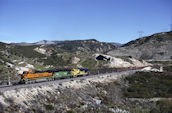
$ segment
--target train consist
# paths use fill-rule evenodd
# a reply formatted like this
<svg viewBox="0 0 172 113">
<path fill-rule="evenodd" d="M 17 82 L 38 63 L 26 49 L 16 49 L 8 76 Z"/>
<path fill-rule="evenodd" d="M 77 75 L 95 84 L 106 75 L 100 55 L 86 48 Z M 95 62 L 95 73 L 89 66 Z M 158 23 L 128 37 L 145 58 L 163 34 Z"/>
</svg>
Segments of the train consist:
<svg viewBox="0 0 172 113">
<path fill-rule="evenodd" d="M 22 75 L 21 76 L 20 83 L 28 84 L 29 83 L 34 83 L 38 81 L 43 80 L 49 81 L 59 79 L 66 78 L 70 78 L 75 77 L 88 75 L 87 69 L 79 68 L 78 69 L 74 69 L 65 71 L 54 71 L 40 72 L 24 71 Z"/>
<path fill-rule="evenodd" d="M 24 71 L 22 75 L 21 76 L 20 82 L 18 83 L 26 84 L 31 83 L 35 83 L 35 82 L 44 80 L 45 81 L 49 81 L 58 79 L 69 78 L 75 77 L 88 75 L 88 73 L 87 69 L 79 68 L 78 69 L 66 70 L 56 70 L 52 71 L 54 70 L 42 71 L 34 71 L 36 72 L 28 71 Z M 128 68 L 108 68 L 93 70 L 89 70 L 89 74 L 94 75 L 107 73 L 118 72 L 132 70 L 141 69 L 145 67 L 130 67 Z"/>
</svg>

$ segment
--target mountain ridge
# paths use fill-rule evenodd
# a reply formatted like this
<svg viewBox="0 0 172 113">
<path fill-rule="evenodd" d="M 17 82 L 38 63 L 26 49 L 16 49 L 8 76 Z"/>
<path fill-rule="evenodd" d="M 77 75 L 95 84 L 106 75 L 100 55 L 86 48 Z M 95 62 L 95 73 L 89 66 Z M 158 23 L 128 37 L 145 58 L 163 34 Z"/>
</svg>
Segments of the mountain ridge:
<svg viewBox="0 0 172 113">
<path fill-rule="evenodd" d="M 132 56 L 138 59 L 158 59 L 156 60 L 165 59 L 171 59 L 172 57 L 172 31 L 168 31 L 170 32 L 163 32 L 154 34 L 150 36 L 143 37 L 135 40 L 133 40 L 123 45 L 119 48 L 108 52 L 109 55 L 116 56 Z"/>
<path fill-rule="evenodd" d="M 65 42 L 81 41 L 90 41 L 88 40 L 92 41 L 90 40 L 95 41 L 101 42 L 101 41 L 99 41 L 95 39 L 84 39 L 86 40 L 82 39 L 84 40 L 41 40 L 37 42 L 30 43 L 26 42 L 12 43 L 9 44 L 20 45 L 24 46 L 27 45 L 25 46 L 30 45 L 54 45 Z M 103 42 L 101 43 L 105 43 L 112 44 L 117 47 L 119 47 L 123 44 L 116 42 Z"/>
</svg>

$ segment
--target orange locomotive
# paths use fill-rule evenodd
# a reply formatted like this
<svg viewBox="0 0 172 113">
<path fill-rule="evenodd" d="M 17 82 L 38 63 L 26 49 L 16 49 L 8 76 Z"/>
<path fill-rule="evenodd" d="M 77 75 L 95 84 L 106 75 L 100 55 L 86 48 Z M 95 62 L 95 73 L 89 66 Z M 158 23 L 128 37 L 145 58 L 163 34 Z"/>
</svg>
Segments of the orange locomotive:
<svg viewBox="0 0 172 113">
<path fill-rule="evenodd" d="M 32 82 L 36 82 L 36 80 L 41 79 L 53 80 L 53 73 L 43 72 L 45 73 L 34 73 L 31 71 L 24 71 L 21 77 L 21 81 L 19 82 L 23 83 L 28 84 L 26 83 Z"/>
</svg>

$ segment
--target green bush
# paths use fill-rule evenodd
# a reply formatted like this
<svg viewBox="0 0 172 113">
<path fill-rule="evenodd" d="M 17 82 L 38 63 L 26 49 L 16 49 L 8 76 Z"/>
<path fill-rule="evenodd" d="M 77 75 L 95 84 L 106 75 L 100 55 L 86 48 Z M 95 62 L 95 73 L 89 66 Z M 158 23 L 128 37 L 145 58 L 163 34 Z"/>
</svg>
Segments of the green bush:
<svg viewBox="0 0 172 113">
<path fill-rule="evenodd" d="M 172 101 L 171 101 L 167 99 L 162 99 L 164 100 L 157 101 L 156 105 L 159 107 L 161 113 L 172 113 Z"/>
<path fill-rule="evenodd" d="M 6 58 L 8 57 L 0 53 L 0 59 L 1 59 L 5 62 L 7 62 L 12 63 L 9 58 Z"/>
<path fill-rule="evenodd" d="M 172 65 L 170 66 L 166 66 L 165 65 L 164 70 L 171 72 L 172 72 Z"/>
<path fill-rule="evenodd" d="M 88 59 L 83 62 L 82 61 L 82 66 L 88 69 L 94 69 L 96 64 L 96 61 L 95 60 L 90 58 L 91 59 Z"/>
<path fill-rule="evenodd" d="M 46 65 L 51 65 L 63 67 L 64 66 L 68 66 L 66 65 L 70 64 L 70 60 L 72 60 L 70 58 L 66 59 L 63 58 L 63 56 L 57 56 L 56 53 L 54 53 L 46 59 L 42 60 Z M 41 60 L 40 59 L 40 61 L 41 61 Z"/>
<path fill-rule="evenodd" d="M 151 110 L 150 113 L 162 113 L 160 111 L 154 108 L 154 109 Z"/>
<path fill-rule="evenodd" d="M 46 56 L 42 54 L 35 51 L 34 49 L 39 46 L 15 46 L 8 51 L 14 55 L 22 57 L 33 58 L 40 58 Z"/>
<path fill-rule="evenodd" d="M 5 50 L 6 48 L 6 46 L 7 44 L 0 42 L 0 50 Z"/>
<path fill-rule="evenodd" d="M 132 97 L 139 98 L 144 98 L 161 97 L 172 97 L 172 78 L 171 73 L 164 73 L 146 72 L 138 72 L 131 76 L 127 77 L 126 78 L 126 79 L 129 83 L 129 87 L 123 90 L 123 92 L 124 96 L 132 98 Z"/>
<path fill-rule="evenodd" d="M 67 110 L 66 113 L 75 113 L 71 110 Z"/>
<path fill-rule="evenodd" d="M 54 107 L 51 105 L 45 105 L 46 110 L 54 110 Z"/>
</svg>

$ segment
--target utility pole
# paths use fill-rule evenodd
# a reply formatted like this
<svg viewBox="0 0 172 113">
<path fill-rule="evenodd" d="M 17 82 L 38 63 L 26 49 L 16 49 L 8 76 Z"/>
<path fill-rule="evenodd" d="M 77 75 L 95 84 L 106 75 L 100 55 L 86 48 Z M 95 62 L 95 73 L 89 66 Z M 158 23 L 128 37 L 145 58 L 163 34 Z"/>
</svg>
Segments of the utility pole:
<svg viewBox="0 0 172 113">
<path fill-rule="evenodd" d="M 163 72 L 163 66 L 161 64 L 160 68 L 160 72 Z"/>
<path fill-rule="evenodd" d="M 9 75 L 9 70 L 8 72 L 8 85 L 11 85 L 10 77 L 11 78 Z"/>
<path fill-rule="evenodd" d="M 172 6 L 171 8 L 171 13 L 170 11 L 171 15 L 170 21 L 171 25 L 170 23 L 170 29 L 172 32 Z"/>
</svg>

